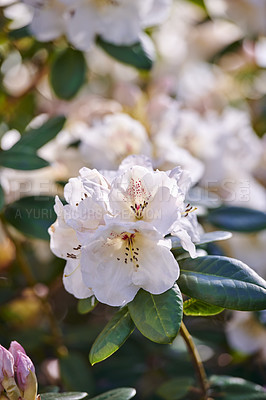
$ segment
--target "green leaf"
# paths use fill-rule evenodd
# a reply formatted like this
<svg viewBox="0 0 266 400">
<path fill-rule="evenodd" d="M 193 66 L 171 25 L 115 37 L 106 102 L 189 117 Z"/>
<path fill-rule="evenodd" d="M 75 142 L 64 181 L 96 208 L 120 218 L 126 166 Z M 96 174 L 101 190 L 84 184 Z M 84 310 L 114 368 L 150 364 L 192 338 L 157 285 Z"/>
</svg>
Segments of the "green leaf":
<svg viewBox="0 0 266 400">
<path fill-rule="evenodd" d="M 62 357 L 59 361 L 61 377 L 65 387 L 69 390 L 73 391 L 80 390 L 89 393 L 93 391 L 93 382 L 92 378 L 91 369 L 88 362 L 87 363 L 86 357 L 78 353 L 74 352 L 69 352 L 68 355 Z"/>
<path fill-rule="evenodd" d="M 71 48 L 67 48 L 57 54 L 53 61 L 51 68 L 50 77 L 50 82 L 53 89 L 56 95 L 60 98 L 67 100 L 69 100 L 75 96 L 85 81 L 87 68 L 85 57 L 81 51 L 75 50 Z"/>
<path fill-rule="evenodd" d="M 117 389 L 111 390 L 98 396 L 92 398 L 91 400 L 128 400 L 132 398 L 136 395 L 136 390 L 133 388 L 119 388 Z"/>
<path fill-rule="evenodd" d="M 21 232 L 26 235 L 31 237 L 45 240 L 49 240 L 48 227 L 56 220 L 56 215 L 53 208 L 54 204 L 54 197 L 42 196 L 30 196 L 28 197 L 24 197 L 8 205 L 5 210 L 5 218 L 7 221 L 9 223 Z"/>
<path fill-rule="evenodd" d="M 129 311 L 135 325 L 142 334 L 152 341 L 159 343 L 171 343 L 178 333 L 182 319 L 183 302 L 181 293 L 177 285 L 174 285 L 171 289 L 159 295 L 154 295 L 143 290 L 139 290 L 133 301 L 128 304 Z"/>
<path fill-rule="evenodd" d="M 41 158 L 34 152 L 29 149 L 24 148 L 24 149 L 15 150 L 11 149 L 6 151 L 0 151 L 0 166 L 20 170 L 34 170 L 43 168 L 49 166 L 49 163 L 45 160 Z"/>
<path fill-rule="evenodd" d="M 183 307 L 183 311 L 185 315 L 194 316 L 207 316 L 216 315 L 222 312 L 225 309 L 220 307 L 203 302 L 199 300 L 195 299 L 192 298 L 184 302 Z"/>
<path fill-rule="evenodd" d="M 266 392 L 263 387 L 259 385 L 249 381 L 240 378 L 229 376 L 211 376 L 209 381 L 212 389 L 215 392 L 219 391 L 219 397 L 216 398 L 220 398 L 223 400 L 266 400 Z"/>
<path fill-rule="evenodd" d="M 248 208 L 240 207 L 228 206 L 224 206 L 210 212 L 207 218 L 208 222 L 219 228 L 224 229 L 231 231 L 242 232 L 256 232 L 261 230 L 266 229 L 266 213 L 261 211 Z"/>
<path fill-rule="evenodd" d="M 81 314 L 86 314 L 93 310 L 97 305 L 98 304 L 98 300 L 94 297 L 96 296 L 91 296 L 91 297 L 84 299 L 80 299 L 78 302 L 78 312 Z"/>
<path fill-rule="evenodd" d="M 8 33 L 8 37 L 13 40 L 17 40 L 23 38 L 31 36 L 31 34 L 30 30 L 29 25 L 16 29 L 12 30 Z"/>
<path fill-rule="evenodd" d="M 30 149 L 37 150 L 43 146 L 48 142 L 54 138 L 62 129 L 66 120 L 65 116 L 57 116 L 50 119 L 43 124 L 43 125 L 38 128 L 29 130 L 25 132 L 19 141 L 12 147 L 12 151 L 16 150 L 17 151 L 22 150 L 22 151 L 26 148 Z"/>
<path fill-rule="evenodd" d="M 245 311 L 254 311 L 266 308 L 266 282 L 253 270 L 241 261 L 226 257 L 220 256 L 205 256 L 194 259 L 183 259 L 179 261 L 181 272 L 178 284 L 183 293 L 191 297 L 220 307 Z"/>
<path fill-rule="evenodd" d="M 96 42 L 104 51 L 117 60 L 121 62 L 129 65 L 141 70 L 149 71 L 152 67 L 154 62 L 153 55 L 149 54 L 140 41 L 132 45 L 126 46 L 125 45 L 121 46 L 116 45 L 112 43 L 106 41 L 99 37 L 98 37 Z"/>
<path fill-rule="evenodd" d="M 166 400 L 178 400 L 184 397 L 189 390 L 192 385 L 193 385 L 194 381 L 192 378 L 186 377 L 180 377 L 178 378 L 174 378 L 164 383 L 157 389 L 156 393 L 161 397 Z"/>
<path fill-rule="evenodd" d="M 63 393 L 48 393 L 40 394 L 41 398 L 41 400 L 80 400 L 88 396 L 88 394 L 84 392 L 65 392 Z"/>
<path fill-rule="evenodd" d="M 4 191 L 1 185 L 0 186 L 0 212 L 3 208 L 5 203 L 5 196 Z"/>
<path fill-rule="evenodd" d="M 127 307 L 124 307 L 118 311 L 108 323 L 103 330 L 96 339 L 91 349 L 89 356 L 90 361 L 92 365 L 101 361 L 102 361 L 110 356 L 120 348 L 130 335 L 133 331 L 135 327 L 130 316 L 129 312 Z"/>
</svg>

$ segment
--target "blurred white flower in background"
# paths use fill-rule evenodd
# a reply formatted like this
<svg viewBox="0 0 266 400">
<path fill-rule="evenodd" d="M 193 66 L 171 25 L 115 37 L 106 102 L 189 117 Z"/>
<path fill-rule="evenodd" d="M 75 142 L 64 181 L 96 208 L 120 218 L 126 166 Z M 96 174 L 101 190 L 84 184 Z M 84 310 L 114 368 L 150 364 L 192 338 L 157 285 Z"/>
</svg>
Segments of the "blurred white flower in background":
<svg viewBox="0 0 266 400">
<path fill-rule="evenodd" d="M 79 0 L 75 1 L 71 0 L 22 0 L 28 5 L 33 8 L 34 13 L 32 22 L 30 26 L 31 30 L 38 40 L 43 41 L 50 41 L 65 34 L 69 41 L 77 48 L 81 50 L 89 50 L 96 36 L 99 35 L 104 39 L 118 45 L 129 45 L 138 41 L 143 30 L 147 27 L 162 23 L 168 15 L 171 4 L 171 0 L 147 0 L 143 2 L 139 0 Z"/>
<path fill-rule="evenodd" d="M 266 357 L 266 332 L 265 327 L 256 317 L 254 314 L 255 313 L 239 311 L 234 311 L 230 321 L 227 324 L 226 329 L 226 333 L 227 339 L 231 348 L 245 355 L 251 355 L 257 352 L 265 363 Z"/>
<path fill-rule="evenodd" d="M 81 139 L 80 150 L 83 157 L 91 165 L 98 169 L 116 169 L 123 159 L 127 156 L 133 154 L 144 154 L 151 157 L 151 145 L 146 131 L 139 121 L 135 120 L 126 114 L 119 113 L 117 114 L 107 115 L 101 120 L 95 120 L 91 128 L 84 124 L 79 127 L 84 130 L 80 136 Z"/>
</svg>

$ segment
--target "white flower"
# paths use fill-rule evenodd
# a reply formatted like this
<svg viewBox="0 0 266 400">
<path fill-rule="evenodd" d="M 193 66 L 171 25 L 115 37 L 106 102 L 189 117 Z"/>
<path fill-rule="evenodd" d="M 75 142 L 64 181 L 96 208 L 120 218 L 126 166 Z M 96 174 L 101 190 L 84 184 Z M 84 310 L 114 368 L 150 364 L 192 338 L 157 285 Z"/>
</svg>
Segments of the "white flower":
<svg viewBox="0 0 266 400">
<path fill-rule="evenodd" d="M 104 39 L 110 42 L 120 45 L 129 45 L 138 41 L 143 29 L 149 26 L 160 23 L 166 18 L 171 4 L 171 0 L 147 0 L 144 2 L 140 0 L 40 0 L 22 0 L 27 4 L 33 6 L 34 10 L 34 16 L 31 25 L 31 29 L 38 40 L 47 41 L 54 39 L 65 33 L 69 40 L 77 49 L 86 50 L 90 49 L 96 35 L 100 35 Z"/>
<path fill-rule="evenodd" d="M 96 168 L 101 169 L 116 169 L 124 158 L 131 154 L 145 154 L 149 156 L 151 155 L 151 146 L 145 129 L 140 122 L 132 118 L 128 114 L 116 113 L 118 114 L 107 115 L 101 120 L 96 121 L 91 128 L 87 127 L 82 135 L 80 149 L 84 159 Z"/>
<path fill-rule="evenodd" d="M 191 209 L 187 209 L 184 204 L 184 199 L 191 182 L 189 175 L 178 167 L 171 171 L 164 172 L 153 170 L 149 157 L 133 155 L 126 158 L 117 171 L 105 172 L 105 177 L 97 171 L 86 168 L 81 168 L 79 177 L 70 179 L 64 192 L 67 203 L 64 207 L 57 197 L 55 208 L 58 220 L 48 229 L 51 236 L 51 250 L 58 256 L 67 260 L 63 280 L 65 288 L 77 298 L 89 297 L 94 294 L 99 301 L 114 306 L 120 306 L 132 300 L 140 288 L 155 294 L 162 293 L 172 287 L 179 275 L 179 267 L 171 252 L 171 240 L 163 237 L 173 232 L 179 238 L 184 250 L 188 250 L 193 258 L 196 254 L 192 240 L 198 240 L 198 227 L 196 219 L 190 216 Z"/>
<path fill-rule="evenodd" d="M 179 267 L 171 252 L 171 241 L 163 239 L 156 229 L 150 224 L 140 221 L 133 223 L 124 223 L 116 221 L 98 229 L 92 241 L 82 249 L 81 264 L 82 275 L 86 285 L 91 287 L 97 299 L 101 302 L 114 306 L 120 306 L 129 302 L 133 299 L 140 288 L 154 294 L 160 294 L 172 287 L 179 275 Z"/>
<path fill-rule="evenodd" d="M 66 17 L 67 9 L 66 5 L 59 0 L 21 0 L 26 4 L 32 7 L 34 12 L 32 21 L 30 25 L 30 28 L 35 37 L 40 41 L 44 41 L 44 42 L 52 40 L 64 34 L 67 28 L 67 22 Z"/>
<path fill-rule="evenodd" d="M 160 233 L 164 235 L 168 233 L 171 226 L 176 219 L 178 211 L 184 200 L 184 195 L 178 186 L 175 179 L 169 177 L 165 172 L 159 171 L 151 171 L 145 167 L 137 166 L 133 166 L 114 179 L 111 188 L 109 198 L 110 206 L 113 215 L 118 217 L 124 221 L 134 221 L 142 220 L 151 223 Z"/>
</svg>

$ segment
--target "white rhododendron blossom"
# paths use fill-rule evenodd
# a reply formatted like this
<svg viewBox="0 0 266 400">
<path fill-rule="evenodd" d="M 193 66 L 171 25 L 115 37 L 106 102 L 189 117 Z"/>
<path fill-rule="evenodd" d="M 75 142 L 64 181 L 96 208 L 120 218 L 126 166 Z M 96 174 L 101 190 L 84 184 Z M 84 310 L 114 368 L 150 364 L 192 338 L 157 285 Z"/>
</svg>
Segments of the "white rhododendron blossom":
<svg viewBox="0 0 266 400">
<path fill-rule="evenodd" d="M 83 156 L 84 160 L 86 160 L 96 168 L 109 169 L 116 169 L 125 157 L 132 154 L 139 154 L 141 153 L 150 156 L 151 154 L 151 144 L 149 141 L 147 133 L 143 125 L 138 121 L 123 113 L 117 113 L 115 114 L 106 115 L 102 120 L 95 121 L 92 127 L 88 127 L 85 123 L 80 148 L 81 153 Z"/>
<path fill-rule="evenodd" d="M 137 42 L 140 38 L 143 29 L 150 26 L 156 25 L 164 21 L 168 14 L 171 3 L 171 0 L 146 0 L 145 2 L 138 0 L 22 0 L 27 4 L 34 8 L 34 12 L 33 19 L 31 23 L 31 30 L 38 40 L 43 41 L 48 41 L 65 34 L 70 42 L 77 48 L 81 50 L 89 50 L 97 34 L 101 37 L 109 42 L 119 45 L 129 45 Z"/>
<path fill-rule="evenodd" d="M 171 240 L 164 237 L 170 233 L 180 239 L 180 244 L 192 257 L 196 256 L 194 241 L 199 241 L 199 228 L 195 213 L 192 217 L 193 208 L 185 203 L 185 196 L 190 186 L 190 179 L 187 173 L 179 167 L 167 172 L 152 169 L 151 160 L 145 156 L 129 156 L 121 164 L 117 171 L 103 171 L 104 176 L 96 170 L 81 168 L 79 177 L 70 179 L 64 190 L 65 198 L 68 204 L 64 206 L 57 197 L 55 211 L 58 219 L 50 228 L 51 248 L 55 255 L 67 260 L 63 281 L 65 288 L 77 298 L 85 298 L 94 294 L 99 301 L 114 306 L 120 306 L 131 301 L 141 287 L 154 294 L 160 294 L 171 288 L 179 276 L 179 266 L 171 252 Z"/>
</svg>

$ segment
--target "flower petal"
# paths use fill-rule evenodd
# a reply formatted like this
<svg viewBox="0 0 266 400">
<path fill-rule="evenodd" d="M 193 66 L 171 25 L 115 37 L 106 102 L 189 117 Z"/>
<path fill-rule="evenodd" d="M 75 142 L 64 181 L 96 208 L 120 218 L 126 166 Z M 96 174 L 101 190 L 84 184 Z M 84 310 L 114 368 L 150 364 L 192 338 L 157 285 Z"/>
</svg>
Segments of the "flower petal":
<svg viewBox="0 0 266 400">
<path fill-rule="evenodd" d="M 81 299 L 83 298 L 87 298 L 93 295 L 94 294 L 92 290 L 85 285 L 83 279 L 81 272 L 80 264 L 80 260 L 73 259 L 69 259 L 66 264 L 64 271 L 63 278 L 63 283 L 66 290 L 77 298 Z"/>
</svg>

